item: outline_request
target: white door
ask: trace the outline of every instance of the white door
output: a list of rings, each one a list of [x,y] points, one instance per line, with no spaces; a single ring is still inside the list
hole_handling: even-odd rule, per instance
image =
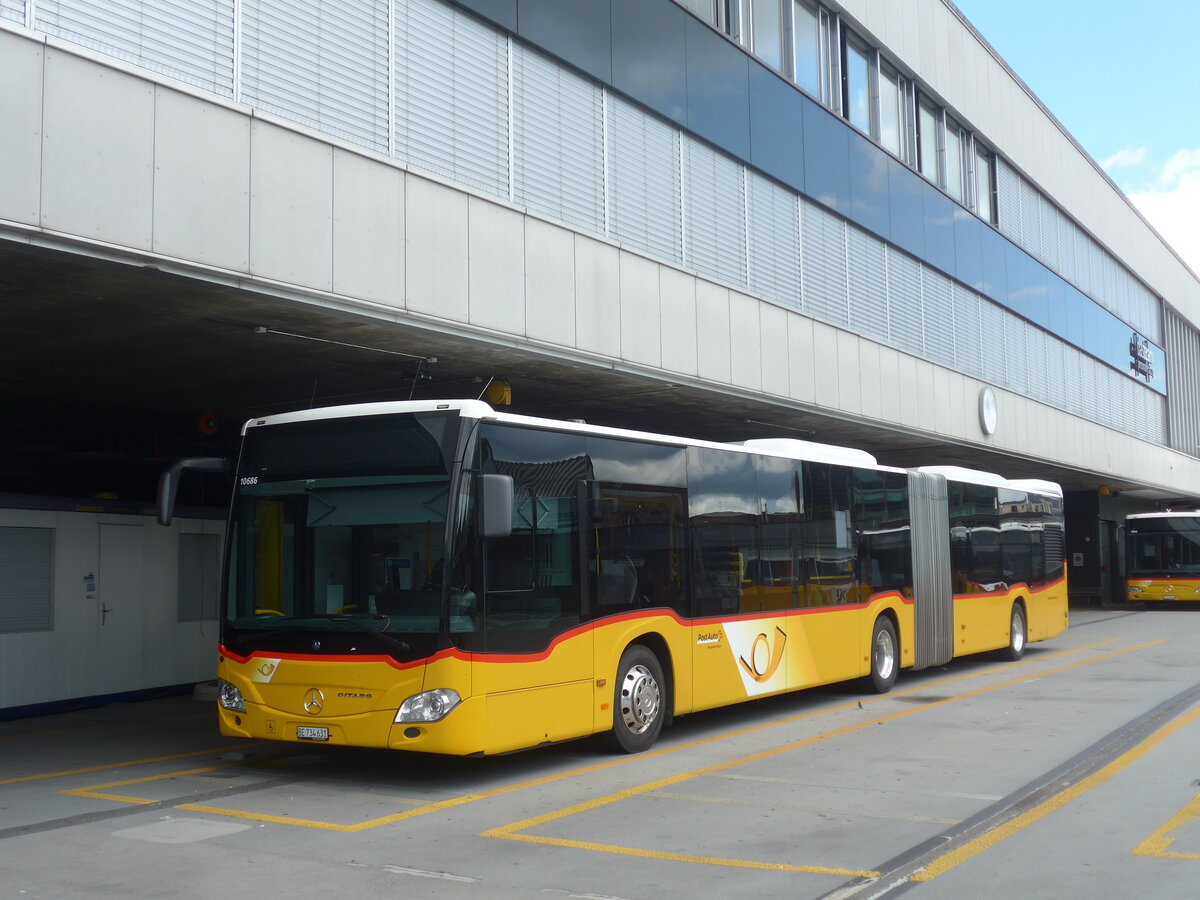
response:
[[[96,587],[99,645],[98,682],[95,693],[106,694],[147,688],[143,645],[146,608],[144,589],[144,531],[141,525],[100,524],[99,565]]]

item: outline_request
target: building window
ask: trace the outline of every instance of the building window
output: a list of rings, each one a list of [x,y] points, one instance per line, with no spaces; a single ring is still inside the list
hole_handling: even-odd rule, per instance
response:
[[[799,86],[828,107],[836,109],[839,81],[837,77],[838,59],[834,37],[836,21],[826,9],[803,0],[792,0],[792,51],[794,79]]]
[[[879,140],[882,146],[901,159],[907,159],[907,123],[905,112],[906,82],[896,69],[889,64],[881,60],[879,70],[878,90],[879,106]]]
[[[739,17],[742,24],[740,39],[743,45],[748,47],[759,58],[776,70],[782,71],[784,58],[783,48],[784,31],[783,8],[781,0],[740,0]]]
[[[718,4],[717,0],[679,0],[682,6],[690,11],[697,16],[714,25],[719,25],[718,16]]]
[[[995,161],[994,155],[981,145],[975,144],[975,212],[989,224],[997,224]]]
[[[53,568],[54,530],[49,528],[17,527],[0,527],[0,633],[48,631],[53,630]]]
[[[939,128],[940,110],[921,95],[918,99],[917,120],[918,144],[917,170],[929,180],[938,186],[942,185],[939,162]]]
[[[843,96],[844,100],[843,116],[854,126],[868,135],[872,134],[871,121],[872,102],[871,75],[873,64],[874,51],[848,32],[844,32]]]
[[[961,204],[966,204],[967,169],[965,150],[969,142],[968,135],[947,116],[945,123],[945,187],[948,194]]]

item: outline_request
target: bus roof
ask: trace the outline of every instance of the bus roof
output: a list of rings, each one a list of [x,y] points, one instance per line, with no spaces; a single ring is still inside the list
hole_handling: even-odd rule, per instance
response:
[[[456,410],[462,417],[590,434],[644,440],[676,445],[739,450],[749,453],[898,473],[904,473],[904,469],[880,465],[874,456],[863,450],[788,438],[752,439],[736,443],[721,443],[591,424],[580,421],[556,420],[497,411],[485,401],[467,399],[388,401],[301,410],[254,418],[245,423],[242,433],[253,427],[337,418]],[[1010,480],[991,473],[954,466],[926,466],[917,470],[942,475],[952,481],[964,482],[1061,497],[1061,488],[1052,482],[1036,480]]]

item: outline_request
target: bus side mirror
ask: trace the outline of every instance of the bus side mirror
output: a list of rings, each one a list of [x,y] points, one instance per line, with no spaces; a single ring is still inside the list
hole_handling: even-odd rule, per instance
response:
[[[493,474],[479,475],[479,498],[482,510],[481,528],[483,537],[488,538],[508,537],[511,533],[514,504],[514,488],[512,476]]]
[[[229,472],[229,459],[223,458],[207,457],[205,458],[190,458],[179,460],[160,476],[157,498],[157,520],[160,525],[169,525],[173,516],[179,482],[185,470]]]

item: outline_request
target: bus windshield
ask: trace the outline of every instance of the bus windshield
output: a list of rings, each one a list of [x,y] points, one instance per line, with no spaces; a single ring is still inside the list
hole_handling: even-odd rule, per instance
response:
[[[1165,576],[1190,577],[1200,576],[1200,518],[1183,516],[1130,520],[1126,537],[1128,558],[1127,577]]]
[[[457,417],[444,414],[411,414],[288,424],[248,430],[237,479],[237,493],[232,512],[223,630],[224,643],[235,654],[263,650],[306,653],[388,654],[399,659],[418,659],[433,651],[442,628],[442,565]],[[470,617],[461,611],[450,626],[460,631],[472,627]]]

